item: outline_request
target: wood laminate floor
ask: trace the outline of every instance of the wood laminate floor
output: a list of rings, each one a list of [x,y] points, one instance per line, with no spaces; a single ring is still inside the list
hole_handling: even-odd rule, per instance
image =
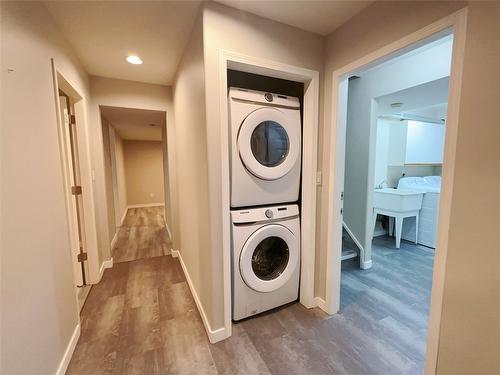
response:
[[[112,254],[114,263],[129,261],[166,255],[170,253],[170,240],[165,225],[163,205],[154,207],[140,208],[129,208],[122,225],[118,231],[118,237],[115,245],[112,250]]]
[[[307,310],[297,302],[233,325],[233,337],[213,345],[209,343],[202,323],[178,260],[169,256],[160,256],[115,264],[113,268],[106,270],[102,282],[93,287],[82,312],[81,336],[66,374],[327,374],[421,374],[423,369],[433,257],[433,250],[403,242],[400,250],[394,248],[394,239],[384,237],[374,240],[372,269],[363,271],[358,268],[356,260],[343,262],[341,301],[341,312],[331,318],[318,309]]]

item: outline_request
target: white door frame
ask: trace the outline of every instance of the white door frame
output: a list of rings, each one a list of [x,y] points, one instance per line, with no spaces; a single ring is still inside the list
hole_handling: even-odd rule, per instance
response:
[[[57,116],[57,124],[62,168],[65,189],[71,181],[68,171],[69,160],[65,151],[65,126],[60,117],[59,89],[66,93],[74,102],[76,121],[78,128],[78,146],[81,181],[83,196],[85,239],[89,274],[88,279],[88,284],[94,284],[99,282],[102,275],[100,271],[100,267],[98,257],[98,249],[95,214],[94,203],[94,197],[92,179],[92,167],[90,156],[90,141],[87,118],[86,107],[86,100],[82,94],[66,79],[58,69],[54,59],[51,60],[53,77],[54,97],[55,97]],[[66,189],[65,190],[67,204],[72,198],[70,191]],[[70,216],[68,218],[68,225],[76,225]],[[71,216],[70,208],[67,206],[67,214]]]
[[[340,195],[343,190],[344,180],[345,146],[347,111],[347,99],[348,77],[355,72],[377,64],[394,56],[415,48],[420,43],[424,43],[430,38],[448,29],[452,30],[454,37],[449,92],[448,109],[440,205],[439,210],[440,214],[438,226],[438,233],[434,264],[425,371],[426,374],[434,374],[436,369],[438,345],[448,240],[447,234],[449,229],[457,137],[463,61],[465,44],[467,9],[464,8],[419,30],[377,50],[333,72],[332,77],[332,105],[331,132],[329,143],[325,143],[325,147],[330,147],[328,194],[328,218],[325,228],[328,228],[327,249],[326,304],[327,312],[331,314],[338,312],[340,305],[342,216],[340,212],[342,205]]]
[[[319,115],[319,72],[314,70],[294,66],[220,49],[219,54],[219,76],[221,152],[222,220],[223,272],[224,296],[224,327],[226,337],[231,336],[231,235],[230,231],[231,225],[230,217],[229,132],[227,74],[227,70],[231,69],[304,83],[302,169],[301,222],[301,248],[311,250],[302,252],[301,257],[300,303],[309,308],[318,306],[314,296],[314,285],[316,213],[316,178],[317,156],[317,139]]]

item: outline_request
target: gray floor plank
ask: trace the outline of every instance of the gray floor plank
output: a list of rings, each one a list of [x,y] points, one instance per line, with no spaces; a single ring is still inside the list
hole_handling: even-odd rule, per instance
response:
[[[421,374],[423,370],[434,250],[403,241],[400,249],[394,249],[394,238],[378,237],[373,242],[373,269],[360,271],[356,258],[342,263],[341,294],[341,311],[332,317],[317,309],[307,309],[296,302],[234,324],[232,338],[216,344],[210,344],[200,317],[178,260],[168,255],[156,256],[155,251],[133,251],[128,256],[141,256],[133,261],[118,263],[106,271],[101,282],[92,288],[81,315],[82,323],[81,336],[66,374],[339,374],[360,375]],[[146,224],[153,228],[162,218],[161,213],[151,209],[135,209],[126,220],[128,226],[123,239],[123,249],[140,249],[142,245],[158,249],[158,229],[139,230]]]

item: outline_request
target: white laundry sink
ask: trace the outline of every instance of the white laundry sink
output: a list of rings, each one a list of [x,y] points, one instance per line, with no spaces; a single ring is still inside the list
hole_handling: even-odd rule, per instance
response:
[[[422,204],[423,192],[415,190],[399,189],[386,188],[382,189],[375,189],[373,197],[373,207],[378,209],[399,212],[417,211],[421,209]]]

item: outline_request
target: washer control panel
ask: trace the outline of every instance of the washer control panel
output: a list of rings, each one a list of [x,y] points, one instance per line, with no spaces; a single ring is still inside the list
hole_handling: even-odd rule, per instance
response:
[[[248,223],[268,221],[291,217],[299,216],[299,210],[298,205],[277,205],[277,206],[236,210],[231,211],[231,217],[233,223]]]

